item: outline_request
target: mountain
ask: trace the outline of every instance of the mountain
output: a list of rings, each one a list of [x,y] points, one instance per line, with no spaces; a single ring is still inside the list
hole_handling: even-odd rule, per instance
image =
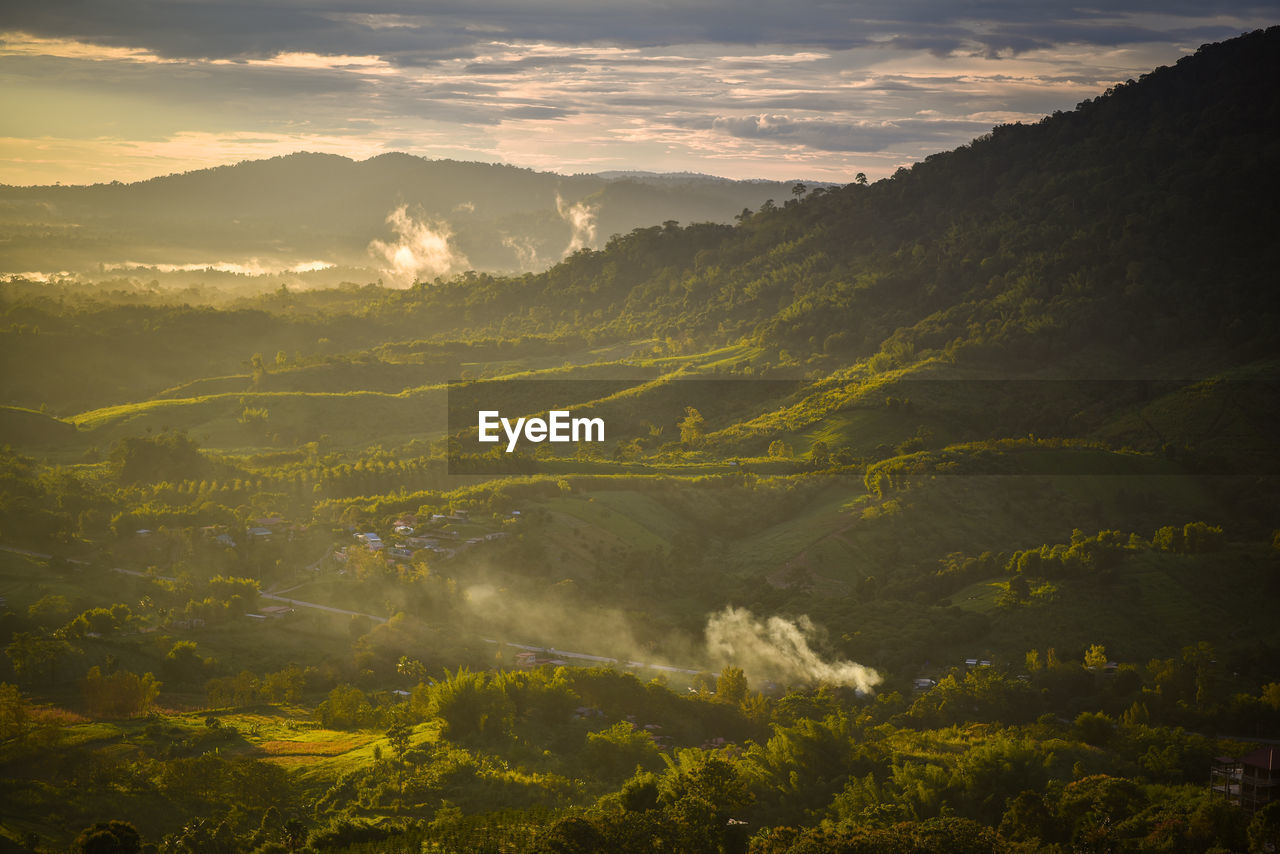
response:
[[[431,290],[417,299],[441,311],[493,305],[492,318],[517,313],[522,302],[609,316],[608,329],[680,334],[708,344],[745,335],[758,343],[804,355],[834,353],[855,357],[948,351],[962,359],[1054,359],[1092,348],[1118,349],[1136,360],[1150,359],[1153,348],[1183,350],[1199,345],[1241,355],[1274,351],[1280,296],[1274,286],[1280,185],[1280,94],[1271,82],[1280,70],[1280,30],[1273,29],[1214,46],[1033,125],[1005,125],[966,146],[936,155],[875,185],[811,191],[803,201],[761,210],[737,228],[650,228],[624,236],[603,250],[575,257],[529,281],[493,281],[483,293],[473,283]]]
[[[596,229],[624,232],[541,273],[516,277],[472,274],[406,291],[321,292],[261,298],[231,314],[102,306],[98,316],[66,316],[20,300],[9,316],[21,331],[2,342],[12,359],[34,368],[7,378],[6,404],[73,411],[77,394],[66,383],[72,374],[92,405],[122,403],[200,378],[201,358],[214,375],[238,373],[254,351],[312,358],[359,351],[389,340],[549,334],[618,345],[650,337],[671,353],[692,354],[735,343],[756,349],[752,370],[830,376],[828,386],[854,383],[841,371],[975,372],[980,376],[1198,377],[1276,357],[1280,298],[1274,285],[1280,208],[1280,97],[1271,82],[1280,68],[1280,28],[1214,45],[1036,124],[1008,126],[869,186],[820,187],[738,217],[739,224],[649,225],[624,231],[627,215],[650,222],[675,203],[740,206],[748,192],[776,194],[781,187],[684,176],[628,182],[390,155],[358,163],[330,155],[298,155],[117,186],[5,189],[4,199],[57,199],[62,217],[146,226],[231,252],[244,240],[242,255],[311,238],[357,255],[379,231],[382,212],[399,199],[433,198],[431,211],[451,211],[465,198],[476,210],[456,215],[459,246],[469,252],[464,223],[527,220],[569,228],[552,206],[594,205]],[[197,357],[184,348],[194,336],[222,343]],[[97,355],[80,361],[64,343],[68,334]],[[77,236],[70,243],[87,252],[93,241]]]
[[[432,277],[468,269],[518,271],[545,268],[572,249],[597,246],[611,234],[666,220],[727,222],[744,208],[790,195],[792,183],[742,182],[696,175],[632,177],[567,176],[504,165],[432,160],[394,152],[358,162],[332,154],[299,153],[281,157],[172,175],[134,183],[60,187],[0,187],[0,272],[55,271],[103,273],[151,264],[161,273],[218,264],[228,268],[277,272],[318,262],[350,269],[341,271],[348,279],[371,280],[390,264],[381,252],[369,250],[373,241],[411,246],[425,234],[441,236],[448,244],[449,258],[396,273]],[[402,207],[406,214],[399,235],[388,217]]]
[[[818,187],[714,224],[656,220],[669,199],[738,192],[737,185],[691,176],[557,179],[512,169],[500,173],[572,220],[585,204],[646,211],[647,221],[536,274],[465,273],[400,289],[375,285],[273,290],[239,298],[118,282],[0,282],[0,509],[0,702],[0,754],[20,817],[0,826],[24,851],[117,846],[270,851],[508,850],[841,851],[1242,850],[1275,837],[1274,807],[1250,815],[1230,802],[1232,764],[1280,731],[1280,455],[1278,163],[1280,27],[1220,43],[1037,124],[1008,126],[870,186]],[[519,205],[478,192],[486,167],[302,156],[113,188],[76,188],[66,198],[112,197],[122,219],[199,240],[254,195],[260,234],[233,222],[253,247],[285,239],[268,224],[295,216],[291,240],[328,228],[333,174],[349,174],[343,209],[377,214],[401,177],[421,168],[490,217],[520,217]],[[561,408],[604,421],[607,439],[507,453],[474,445],[478,413],[493,407],[516,419]]]

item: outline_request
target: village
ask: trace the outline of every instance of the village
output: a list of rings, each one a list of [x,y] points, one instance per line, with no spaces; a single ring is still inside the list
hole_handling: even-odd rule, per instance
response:
[[[391,528],[391,538],[387,540],[375,530],[359,531],[350,527],[350,534],[369,552],[383,552],[391,558],[409,560],[424,551],[439,557],[451,558],[468,549],[508,537],[509,531],[492,530],[492,525],[473,521],[467,510],[456,510],[449,514],[431,514],[426,516],[406,515],[395,520]],[[359,547],[353,544],[334,549],[332,557],[340,563],[348,561],[349,549]],[[521,518],[521,511],[515,510],[508,514],[504,523],[517,523]]]

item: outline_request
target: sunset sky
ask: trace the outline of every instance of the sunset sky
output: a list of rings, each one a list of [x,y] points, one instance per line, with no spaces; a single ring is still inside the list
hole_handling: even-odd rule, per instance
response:
[[[1004,121],[1032,121],[1212,42],[1277,22],[1274,2],[1149,2],[1124,0],[1101,11],[1060,2],[948,2],[944,0],[775,0],[771,2],[599,0],[409,2],[405,0],[265,0],[253,3],[8,0],[0,12],[0,182],[11,184],[123,181],[302,150],[333,152],[361,159],[385,152],[507,163],[568,173],[628,169],[701,172],[739,178],[850,180],[858,170],[877,178],[932,152],[954,147]]]

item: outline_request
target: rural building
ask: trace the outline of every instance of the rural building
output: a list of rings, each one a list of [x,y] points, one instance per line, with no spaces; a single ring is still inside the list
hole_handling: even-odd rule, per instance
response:
[[[1214,793],[1220,795],[1251,814],[1273,802],[1280,801],[1280,748],[1268,746],[1236,759],[1226,757],[1218,758],[1211,771],[1211,786]]]

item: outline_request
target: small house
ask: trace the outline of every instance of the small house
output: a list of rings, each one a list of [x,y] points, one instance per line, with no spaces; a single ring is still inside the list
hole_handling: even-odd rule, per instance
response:
[[[1211,790],[1214,794],[1222,796],[1248,813],[1253,813],[1274,802],[1280,802],[1280,748],[1268,746],[1239,758],[1221,757],[1214,764],[1211,770]]]

